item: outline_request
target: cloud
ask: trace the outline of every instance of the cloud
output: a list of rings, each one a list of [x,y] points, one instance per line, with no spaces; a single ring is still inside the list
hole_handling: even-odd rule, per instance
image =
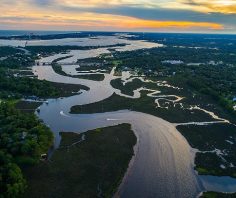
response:
[[[222,29],[228,30],[236,32],[236,13],[224,13],[210,10],[210,5],[206,6],[202,0],[157,0],[109,0],[111,1],[103,0],[24,0],[20,1],[12,0],[2,0],[0,10],[0,23],[18,24],[17,22],[24,25],[41,28],[42,27],[58,28],[65,29],[63,27],[73,27],[73,29],[85,30],[87,29],[102,30],[100,29],[109,30],[117,29],[124,30],[144,30],[155,31],[159,30],[176,31],[189,31],[194,30],[201,31],[222,31]],[[204,11],[198,11],[198,7],[202,7]],[[216,2],[218,0],[212,0]]]
[[[46,6],[51,5],[56,2],[52,1],[54,0],[32,0],[32,3],[37,5],[40,6]]]
[[[88,12],[104,14],[111,14],[125,16],[133,17],[146,20],[177,21],[183,21],[202,22],[217,23],[230,24],[234,24],[236,20],[236,14],[209,13],[204,13],[195,11],[185,10],[172,9],[160,8],[150,8],[131,6],[109,6],[103,7],[87,8],[75,7],[61,6],[60,9],[69,12]]]
[[[180,3],[184,5],[189,5],[191,10],[191,8],[200,11],[199,8],[207,12],[216,12],[228,14],[236,14],[236,1],[234,0],[213,0],[209,1],[203,0],[179,0]]]
[[[22,25],[26,26],[27,25],[42,26],[46,26],[50,27],[52,23],[54,27],[69,27],[75,29],[79,27],[81,28],[88,29],[97,28],[95,29],[107,30],[111,29],[116,30],[122,29],[128,31],[134,30],[137,31],[143,31],[144,29],[149,30],[171,30],[175,29],[184,30],[190,30],[194,29],[197,30],[201,29],[210,30],[222,30],[223,28],[221,25],[212,23],[187,22],[165,21],[161,21],[145,20],[133,18],[121,17],[117,16],[114,20],[107,15],[98,19],[88,19],[84,18],[78,19],[69,19],[61,17],[46,16],[42,17],[0,17],[0,24],[8,24],[10,25],[17,24],[17,26]]]

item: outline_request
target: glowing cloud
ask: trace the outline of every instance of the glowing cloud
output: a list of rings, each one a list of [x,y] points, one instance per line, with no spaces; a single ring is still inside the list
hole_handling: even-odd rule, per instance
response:
[[[183,5],[181,6],[183,7],[181,8],[194,10],[202,12],[217,12],[221,13],[230,14],[236,13],[236,1],[234,0],[213,0],[209,1],[205,0],[180,0],[171,4],[177,6]]]
[[[0,29],[37,29],[80,30],[110,30],[133,31],[201,31],[205,32],[210,31],[236,31],[236,0],[213,0],[209,1],[203,0],[120,0],[36,0],[1,0],[0,15]]]

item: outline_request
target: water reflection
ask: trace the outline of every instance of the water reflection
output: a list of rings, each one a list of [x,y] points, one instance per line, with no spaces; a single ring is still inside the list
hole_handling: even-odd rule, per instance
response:
[[[38,116],[51,128],[55,135],[55,145],[58,146],[60,141],[59,132],[83,132],[101,127],[116,125],[122,123],[130,123],[138,139],[138,147],[131,167],[126,174],[126,176],[119,189],[118,194],[122,197],[184,197],[182,198],[196,197],[202,190],[211,190],[227,192],[236,191],[236,180],[225,177],[198,176],[193,168],[194,153],[184,137],[178,132],[173,124],[154,116],[138,112],[130,111],[126,110],[106,113],[91,114],[73,115],[69,114],[70,108],[75,105],[82,105],[97,102],[105,99],[111,96],[116,90],[111,87],[110,82],[113,79],[118,78],[113,76],[114,68],[110,74],[105,74],[104,81],[95,82],[90,80],[67,77],[56,74],[50,66],[35,66],[33,69],[34,73],[37,74],[39,79],[43,79],[54,82],[76,84],[84,85],[90,87],[90,91],[83,91],[82,94],[60,99],[55,99],[49,100],[49,103],[41,106],[41,110]]]

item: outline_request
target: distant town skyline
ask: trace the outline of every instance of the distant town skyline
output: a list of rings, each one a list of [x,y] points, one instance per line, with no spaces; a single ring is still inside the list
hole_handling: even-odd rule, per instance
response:
[[[116,0],[104,1],[106,0],[20,0],[0,0],[1,5],[0,10],[0,29],[24,30],[47,30],[82,31],[102,31],[157,32],[185,32],[208,33],[236,33],[236,0],[212,0],[210,1],[202,0]]]

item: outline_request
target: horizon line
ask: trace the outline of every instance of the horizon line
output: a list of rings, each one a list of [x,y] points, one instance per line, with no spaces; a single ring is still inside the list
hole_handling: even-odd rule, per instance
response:
[[[165,31],[167,32],[163,31],[164,32],[159,31],[153,32],[155,31],[128,31],[116,30],[118,31],[104,30],[105,31],[100,30],[96,31],[97,30],[35,30],[23,29],[25,30],[17,29],[0,29],[0,31],[26,31],[31,32],[29,31],[36,32],[63,32],[67,33],[71,32],[72,33],[89,32],[93,32],[116,33],[139,33],[137,34],[144,33],[162,34],[199,34],[218,35],[236,35],[236,33],[224,32],[190,32],[186,31],[180,32],[175,32],[169,31],[171,32]],[[16,35],[14,36],[18,36],[20,35]]]

